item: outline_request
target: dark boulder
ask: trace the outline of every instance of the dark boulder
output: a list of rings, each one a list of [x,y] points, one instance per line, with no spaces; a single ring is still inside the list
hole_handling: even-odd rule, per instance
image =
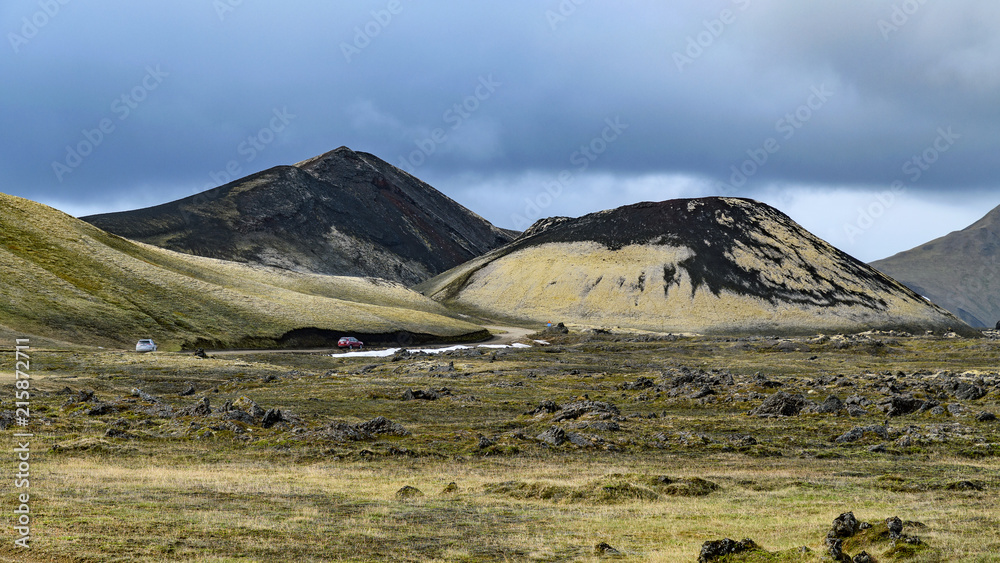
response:
[[[551,414],[561,410],[561,407],[553,401],[547,400],[539,404],[537,408],[527,413],[531,415],[546,414]]]
[[[614,405],[607,402],[584,400],[562,405],[560,412],[553,420],[557,422],[576,419],[585,415],[589,415],[604,419],[620,416],[620,410]]]
[[[799,394],[791,394],[784,392],[777,392],[764,401],[761,405],[751,411],[751,414],[757,416],[796,416],[806,407],[807,402],[803,395]]]
[[[852,429],[835,439],[835,442],[841,444],[855,442],[864,438],[865,434],[873,434],[883,439],[889,439],[889,433],[885,426],[878,425],[870,426],[859,426]]]
[[[261,420],[261,425],[265,428],[269,428],[274,425],[284,420],[282,413],[279,409],[273,408],[266,411]]]
[[[824,402],[814,409],[814,412],[825,414],[836,414],[845,408],[844,402],[834,395],[830,395]]]
[[[202,398],[199,402],[192,406],[180,410],[178,414],[185,416],[209,416],[212,412],[209,399],[207,396]]]
[[[254,424],[256,421],[251,415],[243,411],[237,409],[233,409],[224,412],[222,416],[222,420],[231,421],[238,421],[247,424]]]
[[[369,434],[376,435],[381,434],[401,436],[406,436],[411,433],[402,426],[382,416],[380,416],[372,420],[358,425],[357,424],[356,429]]]
[[[915,398],[911,395],[894,395],[883,399],[878,404],[879,408],[890,417],[895,417],[910,414],[919,411],[924,405],[924,401]]]
[[[861,523],[856,518],[852,512],[843,513],[834,520],[832,528],[828,533],[828,538],[848,538],[853,536],[859,531]]]
[[[595,547],[595,554],[600,555],[617,556],[622,555],[620,551],[608,544],[604,542],[600,542]]]
[[[397,491],[395,495],[398,500],[406,500],[421,497],[425,495],[418,489],[414,487],[408,485],[401,488]]]
[[[894,540],[900,538],[903,530],[903,523],[901,519],[897,517],[890,517],[885,520],[885,522],[889,532],[889,537]]]
[[[708,541],[703,544],[699,557],[698,563],[707,563],[729,555],[742,553],[752,551],[760,550],[759,546],[751,539],[744,539],[738,542],[728,538],[715,541]]]
[[[544,331],[547,334],[557,335],[562,334],[569,334],[569,329],[561,322],[554,325],[548,325]]]
[[[536,436],[537,440],[553,446],[558,446],[568,441],[567,434],[564,429],[554,426]]]
[[[987,390],[980,386],[964,382],[957,384],[953,392],[957,399],[970,401],[979,399],[983,397],[987,394]]]

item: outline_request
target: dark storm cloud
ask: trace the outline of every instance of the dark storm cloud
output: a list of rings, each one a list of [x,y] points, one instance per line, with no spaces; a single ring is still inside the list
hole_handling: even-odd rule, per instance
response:
[[[13,0],[0,6],[0,28],[7,40],[0,57],[5,82],[0,128],[0,178],[5,192],[86,210],[135,207],[173,199],[274,165],[293,163],[343,145],[373,153],[430,181],[460,201],[481,202],[477,211],[506,226],[564,172],[572,174],[562,193],[540,212],[579,213],[630,202],[622,198],[728,193],[755,196],[786,187],[799,193],[877,192],[897,181],[906,181],[906,194],[984,190],[996,185],[1000,80],[1000,7],[985,0],[882,0],[866,2],[775,0],[725,0],[658,3],[634,1],[560,0],[465,3],[394,0],[268,3],[233,0],[193,0],[152,4],[123,1]],[[954,133],[946,153],[933,149],[942,130]],[[906,162],[921,169],[918,179],[905,172]]]

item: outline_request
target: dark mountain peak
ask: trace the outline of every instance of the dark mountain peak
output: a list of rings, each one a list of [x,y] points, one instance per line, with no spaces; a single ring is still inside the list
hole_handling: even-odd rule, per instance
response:
[[[311,173],[319,177],[335,170],[341,170],[346,167],[352,167],[356,168],[368,163],[361,159],[360,155],[345,145],[338,148],[320,155],[295,164],[294,167]]]
[[[291,166],[277,166],[197,195],[147,209],[85,217],[85,221],[120,236],[192,254],[324,274],[380,277],[412,285],[508,242],[514,236],[494,226],[425,183],[374,156],[342,147]]]

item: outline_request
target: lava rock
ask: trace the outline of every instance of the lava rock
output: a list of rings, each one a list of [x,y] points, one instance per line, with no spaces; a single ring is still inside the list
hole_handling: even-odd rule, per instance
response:
[[[619,387],[623,390],[642,390],[650,388],[655,385],[652,379],[643,377],[639,377],[635,382],[626,382]]]
[[[860,523],[851,511],[840,515],[833,521],[833,525],[827,536],[829,538],[848,538],[853,536],[860,530]]]
[[[845,408],[844,402],[834,395],[829,395],[826,400],[814,409],[814,412],[824,414],[836,414]]]
[[[894,395],[881,400],[878,404],[879,408],[890,417],[902,416],[916,412],[924,405],[924,401],[915,398],[910,395]]]
[[[593,415],[603,419],[620,416],[620,410],[613,404],[606,402],[586,400],[570,403],[562,406],[559,413],[552,421],[559,422],[566,420],[573,420],[585,415]]]
[[[889,531],[889,537],[894,540],[899,538],[901,536],[903,528],[903,523],[901,519],[895,516],[886,519],[885,522],[887,527]]]
[[[979,399],[983,397],[987,394],[987,390],[977,385],[972,384],[965,382],[961,382],[953,390],[954,395],[957,399],[970,401]]]
[[[996,415],[990,412],[985,411],[977,414],[976,420],[980,422],[993,422],[997,420]]]
[[[248,397],[242,396],[232,403],[232,407],[246,412],[251,415],[255,419],[259,419],[263,417],[266,411],[262,408],[254,401]]]
[[[137,388],[133,388],[131,391],[132,396],[137,397],[145,401],[155,403],[161,402],[158,398]]]
[[[555,325],[551,325],[546,327],[544,333],[553,335],[568,334],[569,330],[561,321]]]
[[[182,416],[209,416],[212,412],[210,405],[210,401],[208,397],[204,397],[197,403],[189,407],[180,410],[178,414]]]
[[[866,433],[874,434],[883,439],[889,439],[889,433],[885,426],[877,425],[872,425],[870,426],[860,426],[853,428],[834,440],[837,443],[849,443],[858,441],[862,439]]]
[[[556,402],[550,400],[546,400],[539,404],[537,408],[527,414],[531,415],[546,414],[552,414],[562,409]]]
[[[416,488],[408,485],[399,489],[395,494],[396,498],[399,500],[406,500],[420,497],[424,496],[423,492]]]
[[[388,435],[405,436],[410,435],[410,432],[401,425],[390,420],[382,416],[379,416],[372,420],[355,426],[358,430],[374,435],[384,434]]]
[[[728,555],[737,554],[760,549],[754,541],[750,539],[744,539],[738,542],[728,538],[716,541],[708,541],[703,544],[699,557],[698,563],[707,563]]]
[[[257,421],[248,413],[237,409],[233,409],[224,412],[222,416],[222,420],[229,421],[238,421],[247,424],[253,424]]]
[[[279,409],[273,408],[266,411],[261,420],[261,425],[265,428],[269,428],[274,425],[284,420],[282,413]]]
[[[603,541],[595,546],[595,554],[600,555],[607,555],[614,556],[621,555],[621,552]]]
[[[808,403],[802,394],[791,394],[784,392],[777,392],[764,401],[760,406],[752,410],[751,414],[757,416],[794,416],[799,414]]]
[[[568,441],[565,430],[556,426],[554,426],[536,436],[536,440],[549,444],[553,446],[558,446]]]
[[[419,390],[415,391],[412,389],[408,389],[403,395],[402,400],[406,401],[415,400],[427,400],[432,401],[440,398],[441,394],[432,390],[425,391]]]

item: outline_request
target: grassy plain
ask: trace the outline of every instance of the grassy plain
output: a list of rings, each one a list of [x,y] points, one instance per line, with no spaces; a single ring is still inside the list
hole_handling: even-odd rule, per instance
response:
[[[820,561],[832,520],[846,511],[874,524],[894,515],[911,522],[904,532],[921,537],[921,548],[890,556],[888,544],[862,546],[878,560],[1000,562],[1000,422],[978,419],[981,412],[1000,412],[1000,340],[873,335],[849,339],[693,338],[655,339],[606,334],[546,335],[551,345],[518,350],[473,349],[445,354],[351,359],[319,354],[249,353],[201,359],[186,354],[42,349],[32,351],[32,549],[15,548],[10,530],[0,548],[0,561],[599,561],[696,561],[704,541],[751,538],[767,552],[727,561]],[[775,392],[799,393],[819,404],[831,395],[872,400],[852,417],[846,410],[765,419],[747,414]],[[246,406],[249,397],[264,410],[278,408],[286,420],[268,427],[217,412],[227,403]],[[886,396],[907,394],[943,408],[888,418],[878,405]],[[13,409],[13,351],[2,356],[4,393],[0,410]],[[960,380],[988,392],[976,400],[957,399],[949,389]],[[853,428],[884,426],[885,437],[869,431],[853,443],[833,441]],[[377,433],[363,423],[383,415],[406,432]],[[437,400],[402,400],[408,390],[438,394]],[[188,411],[206,396],[214,413]],[[13,445],[16,425],[0,432]],[[405,498],[399,491],[407,485],[421,492]],[[133,388],[157,398],[155,402],[133,393]],[[604,542],[620,553],[597,549]]]

